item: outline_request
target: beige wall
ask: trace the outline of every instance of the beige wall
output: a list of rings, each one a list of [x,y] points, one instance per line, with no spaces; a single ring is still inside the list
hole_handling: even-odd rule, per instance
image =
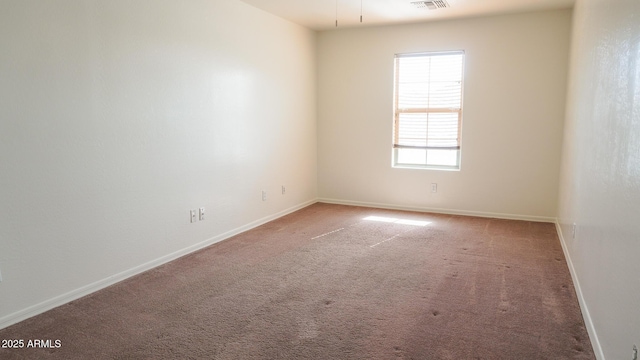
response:
[[[596,0],[578,0],[574,15],[571,69],[564,141],[558,214],[564,243],[592,340],[599,359],[631,359],[632,345],[640,346],[640,104],[640,2],[633,0],[600,1]],[[572,223],[576,224],[575,239],[572,235]]]
[[[235,0],[135,0],[71,0],[67,1],[5,0],[0,2],[0,210],[0,327],[4,326],[272,218],[316,199],[316,182],[315,33]],[[189,209],[206,207],[206,220],[189,223]],[[261,201],[261,190],[267,190],[267,201]],[[286,195],[281,195],[281,185],[286,185]]]
[[[556,214],[560,153],[564,113],[571,20],[571,10],[562,10],[450,21],[321,32],[318,37],[318,147],[319,197],[324,200],[349,203],[361,203],[408,208],[433,209],[462,213],[551,220]],[[446,171],[395,169],[391,167],[393,61],[395,53],[462,49],[466,52],[461,171]],[[438,183],[438,193],[430,193],[430,183]]]

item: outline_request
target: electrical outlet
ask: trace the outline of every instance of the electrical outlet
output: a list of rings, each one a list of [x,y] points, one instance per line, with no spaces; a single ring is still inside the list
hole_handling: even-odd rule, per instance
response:
[[[201,221],[205,220],[205,209],[206,208],[202,207],[200,208],[199,209],[199,220]]]
[[[190,221],[191,223],[195,223],[197,221],[196,210],[190,210]]]
[[[282,194],[284,195],[286,193],[286,189],[284,185],[282,187]]]
[[[266,201],[267,199],[267,195],[266,191],[262,191],[262,201]]]
[[[437,183],[431,183],[431,192],[433,193],[437,193]]]
[[[638,360],[638,350],[635,344],[633,345],[632,354],[632,360]]]
[[[572,226],[572,239],[575,239],[576,233],[576,227],[577,227],[576,223],[573,223]]]

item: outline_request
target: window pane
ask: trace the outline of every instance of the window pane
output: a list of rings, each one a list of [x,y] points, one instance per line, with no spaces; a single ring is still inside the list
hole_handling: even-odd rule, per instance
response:
[[[458,150],[440,150],[430,149],[427,153],[427,165],[444,166],[458,166]]]
[[[413,165],[420,167],[441,167],[458,168],[460,156],[460,133],[462,106],[463,71],[464,53],[460,52],[443,52],[404,54],[396,56],[396,65],[394,113],[394,164]]]
[[[428,135],[428,146],[447,147],[454,147],[458,145],[458,113],[430,113],[428,116],[428,127],[427,131]]]
[[[426,159],[427,161],[426,150],[420,149],[397,149],[397,163],[402,164],[406,164],[425,165],[427,164]]]
[[[459,109],[461,104],[461,82],[442,81],[440,82],[432,82],[429,87],[428,97],[429,107],[432,108],[452,108]]]
[[[458,146],[458,113],[400,113],[397,127],[398,145],[406,146],[437,147],[454,147]]]
[[[399,145],[410,146],[427,146],[427,113],[401,113],[399,116],[398,130]]]
[[[450,55],[431,56],[430,71],[430,81],[434,82],[445,81],[451,81],[462,82],[462,64],[463,54],[452,54]]]
[[[407,57],[405,58],[399,58],[400,64],[398,78],[399,83],[405,83],[420,82],[424,83],[429,81],[430,71],[429,72],[430,61],[429,57]]]
[[[428,83],[420,83],[403,83],[399,84],[398,91],[398,108],[402,109],[417,108],[427,108],[429,101],[429,92]]]

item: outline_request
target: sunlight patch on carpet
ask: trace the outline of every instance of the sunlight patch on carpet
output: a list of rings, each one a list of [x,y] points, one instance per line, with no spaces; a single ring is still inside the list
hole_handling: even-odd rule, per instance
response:
[[[369,216],[365,218],[362,219],[368,221],[373,221],[399,224],[417,226],[426,226],[432,222],[415,220],[403,219],[385,217],[375,216]]]

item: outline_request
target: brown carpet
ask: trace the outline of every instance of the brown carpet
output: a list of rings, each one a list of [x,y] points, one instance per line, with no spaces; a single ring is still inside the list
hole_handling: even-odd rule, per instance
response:
[[[61,340],[59,349],[0,349],[1,359],[333,359],[595,359],[554,224],[406,212],[324,204],[319,203],[170,263],[0,331],[0,339]]]

